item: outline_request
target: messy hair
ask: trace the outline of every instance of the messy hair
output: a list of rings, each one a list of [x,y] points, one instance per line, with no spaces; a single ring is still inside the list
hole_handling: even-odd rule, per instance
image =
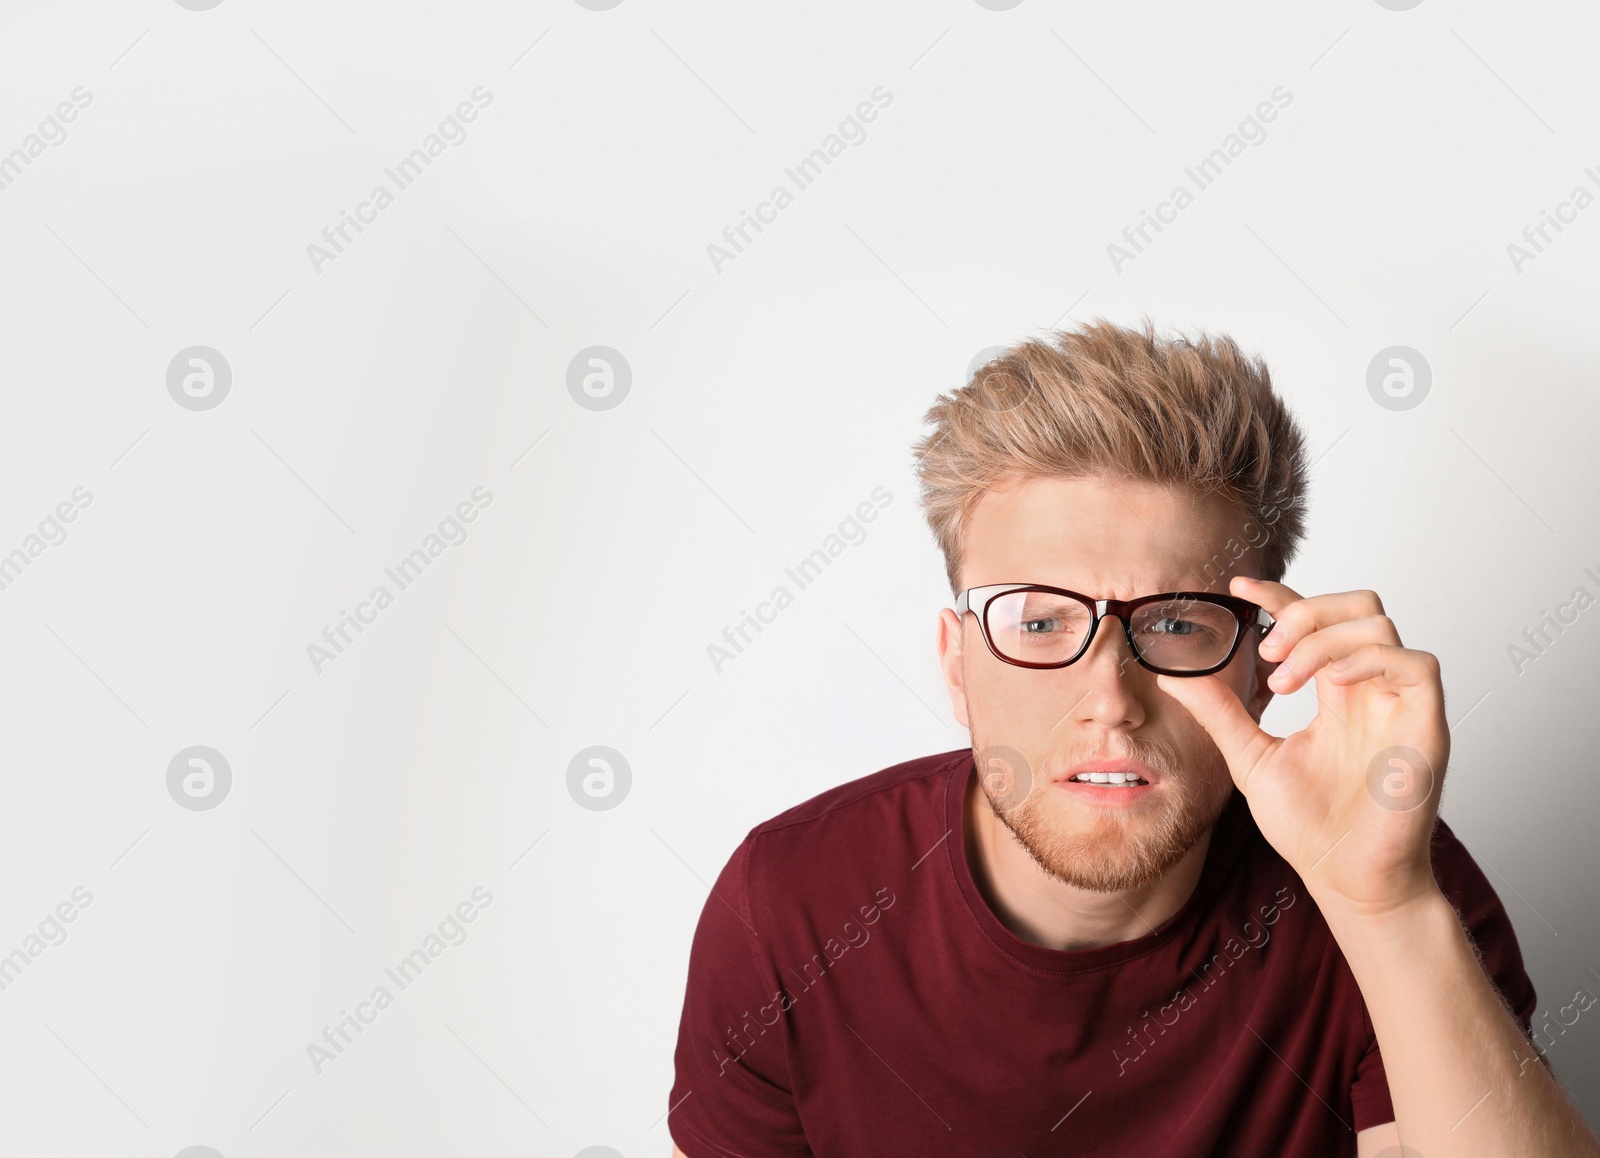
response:
[[[923,510],[944,557],[952,592],[959,593],[959,574],[969,517],[986,490],[1043,477],[1106,478],[1181,487],[1203,494],[1221,494],[1239,505],[1247,523],[1265,529],[1257,542],[1263,578],[1280,582],[1305,530],[1307,471],[1305,437],[1272,385],[1266,366],[1224,335],[1159,336],[1148,319],[1136,330],[1099,319],[1075,329],[1020,342],[977,369],[965,385],[939,397],[925,417],[934,428],[915,444]]]

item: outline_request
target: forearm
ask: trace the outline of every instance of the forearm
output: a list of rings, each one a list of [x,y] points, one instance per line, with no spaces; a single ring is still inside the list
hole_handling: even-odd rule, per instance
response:
[[[1516,1154],[1521,1158],[1564,1158],[1600,1156],[1600,1144],[1583,1123],[1501,1002],[1483,972],[1457,916],[1443,895],[1435,891],[1402,909],[1379,918],[1345,911],[1336,903],[1318,902],[1363,994],[1380,1046],[1402,1144],[1435,1158]]]

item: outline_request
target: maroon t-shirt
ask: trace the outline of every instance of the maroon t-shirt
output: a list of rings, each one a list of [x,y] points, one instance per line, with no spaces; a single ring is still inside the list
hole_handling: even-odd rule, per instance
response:
[[[829,790],[749,831],[719,876],[694,935],[667,1119],[673,1139],[689,1158],[741,1155],[887,1156],[1157,1154],[1170,1158],[1224,1154],[1354,1155],[1355,1132],[1395,1117],[1373,1029],[1352,973],[1301,879],[1262,837],[1237,791],[1214,829],[1199,885],[1180,911],[1149,935],[1088,950],[1060,951],[1027,942],[1008,930],[981,898],[964,855],[964,792],[975,772],[970,749],[910,761]],[[1435,875],[1481,951],[1485,968],[1526,1028],[1536,1004],[1510,921],[1487,879],[1442,820],[1431,843]]]

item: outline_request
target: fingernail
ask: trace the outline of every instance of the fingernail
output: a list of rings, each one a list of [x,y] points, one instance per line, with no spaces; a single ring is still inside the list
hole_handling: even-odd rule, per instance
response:
[[[1342,671],[1348,668],[1353,661],[1353,657],[1346,657],[1330,664],[1330,669],[1334,671]]]

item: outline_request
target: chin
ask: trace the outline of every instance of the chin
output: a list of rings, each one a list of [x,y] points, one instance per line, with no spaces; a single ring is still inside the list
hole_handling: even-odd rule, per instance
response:
[[[1217,819],[1228,800],[1227,783],[1213,787],[1211,779],[1180,775],[1162,782],[1160,798],[1134,809],[1105,809],[1088,807],[1065,798],[1061,790],[1047,782],[1038,784],[1022,804],[1006,812],[997,813],[1043,873],[1059,882],[1094,892],[1119,892],[1148,888],[1178,864]]]

